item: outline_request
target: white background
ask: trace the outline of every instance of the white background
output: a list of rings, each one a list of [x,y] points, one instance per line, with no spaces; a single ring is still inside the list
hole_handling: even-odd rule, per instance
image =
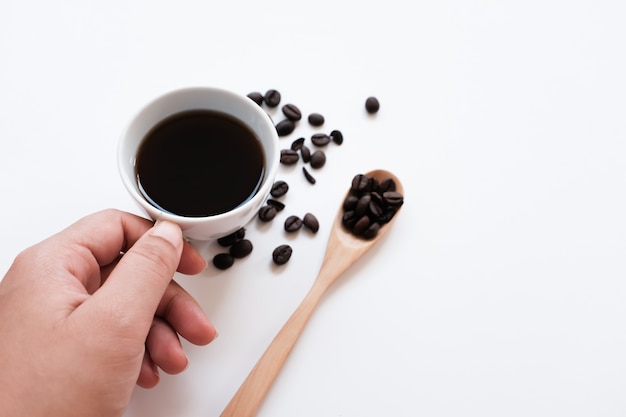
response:
[[[387,237],[333,286],[312,318],[257,415],[266,417],[495,416],[622,416],[626,414],[626,220],[625,129],[626,95],[626,8],[622,1],[335,1],[297,2],[279,1],[3,1],[0,14],[0,214],[0,273],[4,273],[17,253],[89,213],[110,207],[141,213],[124,190],[116,169],[116,143],[126,122],[144,103],[171,89],[194,85],[220,86],[243,94],[275,88],[305,113],[321,112],[327,123],[319,130],[302,123],[284,142],[319,131],[342,130],[345,144],[327,147],[327,166],[314,172],[318,184],[308,185],[298,168],[281,168],[279,176],[290,184],[285,211],[271,224],[250,223],[247,234],[255,246],[253,253],[224,273],[210,267],[198,277],[176,277],[200,302],[219,330],[218,340],[205,347],[187,346],[191,366],[180,376],[168,376],[153,390],[137,389],[125,417],[217,417],[268,344],[306,293],[321,263],[330,223],[353,175],[378,167],[394,171],[405,185],[406,205]],[[319,233],[287,236],[281,229],[285,216],[314,212],[322,223]],[[284,268],[273,267],[270,258],[274,246],[291,243],[295,255]],[[382,108],[374,118],[365,114],[364,101],[370,94],[378,97]],[[209,259],[218,249],[213,243],[198,246]]]

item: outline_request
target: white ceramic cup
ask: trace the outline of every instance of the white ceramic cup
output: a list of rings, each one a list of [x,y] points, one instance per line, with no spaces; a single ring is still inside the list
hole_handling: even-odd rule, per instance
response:
[[[179,225],[187,238],[198,240],[211,240],[230,234],[249,223],[264,203],[269,194],[279,167],[280,152],[277,131],[270,117],[259,105],[247,97],[223,89],[211,87],[190,87],[169,92],[153,100],[140,110],[130,121],[120,138],[117,157],[118,168],[123,184],[133,198],[152,220],[169,220]],[[136,172],[136,156],[143,139],[158,123],[172,115],[189,110],[212,110],[225,113],[241,121],[253,131],[261,143],[261,147],[265,153],[265,174],[257,193],[250,199],[241,205],[227,212],[204,217],[185,217],[161,210],[148,202],[139,189]]]

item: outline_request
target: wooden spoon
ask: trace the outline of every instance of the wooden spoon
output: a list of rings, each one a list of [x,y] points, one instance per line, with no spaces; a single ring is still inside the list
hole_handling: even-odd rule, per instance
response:
[[[387,223],[381,227],[376,237],[370,240],[366,240],[353,235],[342,226],[343,209],[341,206],[333,223],[322,265],[317,277],[308,293],[297,308],[278,333],[222,413],[220,417],[253,417],[256,413],[262,402],[313,312],[324,294],[334,281],[375,244],[379,241],[397,217],[398,213]],[[384,170],[375,170],[364,175],[376,178],[379,182],[391,177],[396,182],[396,189],[399,193],[404,194],[402,185],[396,176]]]

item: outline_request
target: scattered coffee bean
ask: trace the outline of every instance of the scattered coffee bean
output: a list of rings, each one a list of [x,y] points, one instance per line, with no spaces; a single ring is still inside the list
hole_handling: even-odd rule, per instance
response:
[[[300,111],[298,107],[292,104],[287,104],[282,107],[282,111],[285,116],[289,119],[293,121],[299,121],[302,117],[301,111]]]
[[[308,122],[313,126],[314,126],[318,127],[323,125],[325,120],[323,115],[322,115],[318,113],[310,113],[308,117]]]
[[[218,244],[223,247],[227,247],[231,246],[237,242],[245,237],[245,228],[241,228],[236,231],[226,236],[217,239]]]
[[[253,246],[250,240],[246,239],[242,239],[237,242],[232,246],[230,247],[229,252],[232,257],[237,258],[242,258],[248,256],[252,252]]]
[[[304,143],[305,139],[304,137],[300,137],[292,142],[290,149],[295,150],[300,150]]]
[[[220,253],[214,256],[212,261],[214,266],[219,269],[224,270],[225,270],[231,267],[234,263],[234,257],[228,253]]]
[[[281,98],[281,93],[274,89],[270,89],[265,93],[264,100],[267,106],[272,108],[276,107],[280,104]]]
[[[341,131],[337,130],[333,130],[330,134],[331,140],[338,145],[341,145],[343,142],[343,135]]]
[[[280,159],[280,163],[287,165],[292,165],[298,162],[299,158],[298,152],[290,149],[283,149],[282,151],[281,149]]]
[[[379,183],[376,179],[362,174],[354,175],[348,194],[344,200],[343,205],[342,225],[354,235],[367,239],[373,239],[378,233],[382,225],[390,221],[404,202],[404,196],[396,190],[395,182],[386,179]]]
[[[365,106],[367,112],[371,114],[378,112],[380,105],[378,99],[375,97],[371,96],[366,99]]]
[[[320,150],[317,150],[311,154],[310,161],[311,167],[316,169],[320,168],[324,166],[326,162],[326,156],[324,152]]]
[[[310,150],[307,146],[303,145],[302,146],[300,149],[300,151],[302,158],[303,162],[308,163],[310,160],[311,154]]]
[[[313,232],[313,233],[317,233],[319,229],[319,223],[317,218],[311,213],[306,213],[303,219],[303,225]]]
[[[287,136],[288,135],[292,133],[295,129],[295,124],[293,120],[287,119],[285,119],[281,121],[275,126],[279,137]]]
[[[278,211],[276,207],[270,204],[268,204],[261,207],[258,212],[258,216],[261,221],[266,222],[273,220],[276,215]]]
[[[284,195],[288,192],[289,188],[289,184],[282,180],[278,180],[273,183],[273,184],[271,188],[270,193],[273,197],[279,197]]]
[[[329,144],[331,140],[330,136],[324,133],[316,133],[311,136],[311,140],[313,144],[320,147],[325,146]]]
[[[255,92],[257,91],[247,94],[247,97],[251,99],[257,104],[260,106],[263,102],[263,95],[259,92]]]
[[[295,215],[288,216],[284,223],[284,229],[285,231],[290,233],[298,231],[302,226],[303,224],[302,219]]]
[[[314,184],[316,183],[316,179],[310,174],[306,168],[307,167],[302,167],[303,173],[306,179],[310,184]]]
[[[292,254],[292,249],[289,245],[283,244],[274,249],[272,254],[273,262],[278,265],[283,265],[288,262]]]
[[[272,199],[268,199],[267,202],[267,204],[273,206],[277,211],[281,211],[285,208],[285,204],[277,200]]]

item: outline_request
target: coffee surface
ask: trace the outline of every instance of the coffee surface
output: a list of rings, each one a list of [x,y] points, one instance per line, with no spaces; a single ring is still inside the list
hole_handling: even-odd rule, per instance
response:
[[[145,137],[138,151],[135,170],[139,188],[149,202],[160,209],[180,216],[201,217],[219,214],[234,209],[252,198],[260,187],[265,174],[265,156],[259,140],[252,130],[240,121],[226,114],[209,110],[192,110],[173,115],[156,125]]]

